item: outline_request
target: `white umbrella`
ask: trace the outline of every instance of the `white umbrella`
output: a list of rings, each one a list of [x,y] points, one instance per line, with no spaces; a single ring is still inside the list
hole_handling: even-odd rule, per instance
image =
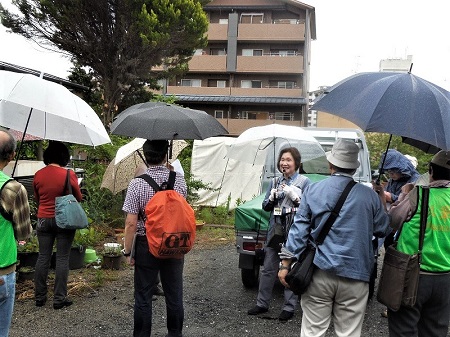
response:
[[[325,152],[320,144],[314,137],[301,127],[289,126],[278,124],[272,124],[264,126],[255,127],[248,129],[242,133],[230,147],[227,152],[229,158],[257,165],[262,165],[267,163],[267,158],[273,158],[273,170],[275,170],[277,157],[280,150],[286,147],[296,147],[300,152],[303,164],[303,168],[306,172],[310,171],[315,173],[320,172],[326,173],[328,168],[325,156]]]
[[[0,125],[13,129],[44,139],[95,146],[111,142],[107,132],[100,119],[92,108],[83,100],[69,91],[66,87],[33,75],[0,70]]]
[[[141,138],[136,138],[134,140],[119,148],[114,159],[109,164],[103,176],[101,187],[106,188],[115,194],[127,188],[129,183],[136,175],[137,170],[139,169],[143,171],[145,168],[145,159],[142,151],[142,147],[146,140]],[[172,147],[172,158],[168,160],[171,164],[183,149],[189,144],[183,140],[174,140]]]

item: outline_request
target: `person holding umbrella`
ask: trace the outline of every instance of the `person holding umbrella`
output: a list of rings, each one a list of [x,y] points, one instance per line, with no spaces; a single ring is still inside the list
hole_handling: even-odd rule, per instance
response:
[[[428,205],[422,205],[422,196],[425,187],[411,184],[404,185],[398,204],[393,204],[389,212],[391,219],[391,225],[400,232],[398,238],[397,249],[403,253],[412,254],[417,252],[420,222],[421,207],[429,206],[421,259],[419,283],[416,302],[413,308],[402,307],[397,311],[388,310],[389,335],[393,337],[408,336],[447,336],[450,314],[450,211],[450,151],[441,151],[434,155],[429,165],[429,183],[427,187],[429,191]]]
[[[294,208],[298,207],[302,196],[302,192],[310,183],[310,179],[304,176],[299,174],[301,166],[301,155],[297,148],[293,147],[289,147],[281,150],[278,157],[277,168],[282,174],[281,178],[273,180],[267,191],[262,205],[263,209],[270,212],[267,246],[265,247],[264,268],[261,274],[257,299],[256,306],[248,310],[248,315],[256,315],[267,312],[269,306],[273,288],[276,280],[280,260],[278,255],[281,249],[281,245],[285,242],[288,232],[293,220]],[[286,321],[292,318],[299,298],[289,289],[285,287],[284,294],[284,303],[282,311],[279,317],[279,321]]]
[[[176,258],[158,259],[150,253],[146,233],[145,223],[141,214],[145,214],[145,207],[155,193],[154,189],[143,179],[138,177],[130,180],[122,210],[126,213],[125,226],[125,237],[123,253],[130,265],[134,265],[134,297],[135,301],[134,308],[134,331],[133,336],[151,336],[152,324],[152,298],[156,288],[156,282],[159,272],[166,300],[167,321],[168,337],[181,337],[182,333],[184,317],[183,296],[183,278],[184,258]],[[169,142],[165,140],[147,140],[143,146],[144,156],[148,167],[145,173],[151,176],[159,186],[168,180],[170,170],[166,165]],[[183,177],[177,172],[174,186],[174,190],[186,198],[187,194],[187,186]]]
[[[16,148],[16,141],[10,133],[2,130],[0,133],[0,185],[1,189],[0,202],[0,336],[8,336],[14,306],[16,277],[17,249],[16,240],[24,240],[29,237],[32,231],[27,191],[24,186],[6,175],[3,170],[14,157]]]

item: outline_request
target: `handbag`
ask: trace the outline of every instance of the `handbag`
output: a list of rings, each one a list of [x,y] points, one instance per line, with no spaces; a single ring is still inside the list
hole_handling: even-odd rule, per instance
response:
[[[401,252],[396,249],[397,242],[389,246],[386,251],[377,291],[377,300],[389,309],[393,311],[398,311],[401,306],[409,307],[413,307],[416,303],[420,272],[421,255],[428,213],[428,205],[429,189],[423,186],[420,221],[418,253],[412,255]]]
[[[68,195],[60,196],[55,198],[55,218],[57,226],[63,229],[82,229],[88,227],[88,220],[85,212],[72,193],[72,187],[70,183],[70,173],[68,169],[67,171],[66,180],[65,184],[64,191],[68,191]]]
[[[333,210],[331,212],[324,226],[319,234],[317,239],[314,242],[308,241],[307,246],[300,256],[298,261],[293,264],[291,269],[286,276],[286,281],[289,285],[289,289],[297,295],[303,294],[307,289],[311,281],[316,266],[313,263],[316,251],[318,245],[322,244],[332,226],[339,214],[340,210],[346,199],[350,191],[356,183],[353,179],[346,186]]]

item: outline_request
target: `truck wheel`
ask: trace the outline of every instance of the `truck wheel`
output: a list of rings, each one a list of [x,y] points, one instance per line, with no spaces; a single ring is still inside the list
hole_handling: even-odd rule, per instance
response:
[[[242,268],[241,271],[241,276],[244,287],[248,288],[252,288],[257,286],[259,282],[259,275],[260,267],[259,265],[255,265],[254,264],[253,269],[246,269]]]

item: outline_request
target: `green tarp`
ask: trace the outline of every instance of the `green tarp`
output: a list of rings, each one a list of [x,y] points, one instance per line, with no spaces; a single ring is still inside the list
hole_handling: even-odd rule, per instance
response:
[[[263,210],[262,207],[262,203],[264,199],[265,193],[247,202],[246,202],[239,206],[235,210],[235,230],[250,231],[267,230],[268,226],[268,222],[270,213]],[[316,182],[324,179],[328,177],[327,175],[311,174],[303,174],[312,180],[312,182]]]

